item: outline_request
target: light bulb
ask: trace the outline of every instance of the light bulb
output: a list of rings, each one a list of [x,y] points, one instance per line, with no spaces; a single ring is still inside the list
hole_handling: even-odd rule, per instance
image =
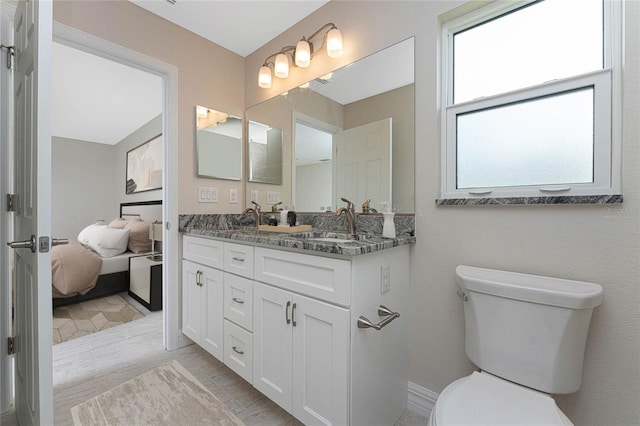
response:
[[[311,57],[310,46],[306,40],[302,40],[297,43],[295,53],[295,65],[301,68],[305,68],[310,66]]]
[[[258,85],[262,88],[271,88],[272,82],[271,70],[270,70],[268,66],[264,65],[260,68],[259,72]]]
[[[275,72],[276,77],[281,78],[287,78],[289,74],[289,63],[288,58],[285,54],[281,53],[276,56],[275,61],[274,74]]]
[[[337,58],[341,56],[343,52],[343,46],[341,33],[336,27],[327,33],[327,42],[326,40],[327,55],[332,58]]]

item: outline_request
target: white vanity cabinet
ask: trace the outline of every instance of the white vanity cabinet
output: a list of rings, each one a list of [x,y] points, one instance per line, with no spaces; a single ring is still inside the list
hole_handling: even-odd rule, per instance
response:
[[[185,235],[183,241],[183,332],[221,360],[237,373],[272,400],[306,424],[345,425],[393,425],[407,407],[408,383],[408,333],[409,246],[405,245],[348,258],[340,258],[218,241]],[[212,297],[202,289],[212,287]],[[358,327],[366,322],[373,327]]]

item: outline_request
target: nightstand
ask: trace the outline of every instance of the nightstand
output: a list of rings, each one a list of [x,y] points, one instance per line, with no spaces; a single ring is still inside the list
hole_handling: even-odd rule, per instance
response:
[[[151,311],[157,311],[162,309],[162,254],[148,255],[132,257],[129,260],[129,274],[130,278],[129,295],[131,296]]]

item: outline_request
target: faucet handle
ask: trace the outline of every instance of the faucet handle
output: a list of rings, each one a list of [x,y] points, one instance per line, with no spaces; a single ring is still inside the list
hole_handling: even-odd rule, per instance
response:
[[[277,212],[278,210],[277,206],[282,204],[282,201],[281,201],[279,202],[278,202],[274,204],[272,204],[271,209],[272,212]]]
[[[254,204],[256,212],[260,213],[261,209],[260,203],[259,205],[257,202],[253,201],[250,202],[253,204]]]
[[[354,203],[347,199],[343,197],[341,197],[341,200],[346,203],[347,203],[347,209],[353,211],[355,207]]]

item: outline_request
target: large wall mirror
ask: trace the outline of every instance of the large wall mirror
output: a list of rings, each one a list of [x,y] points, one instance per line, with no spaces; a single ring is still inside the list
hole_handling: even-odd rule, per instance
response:
[[[414,39],[410,38],[294,89],[252,107],[246,111],[246,119],[264,124],[271,128],[282,129],[282,183],[278,186],[248,184],[247,194],[278,191],[284,204],[301,212],[333,211],[344,204],[339,198],[347,197],[356,204],[358,212],[362,203],[369,199],[371,207],[380,210],[380,203],[391,201],[395,211],[401,213],[414,213]],[[260,195],[259,202],[267,200]]]
[[[241,180],[242,174],[242,119],[237,117],[202,106],[196,106],[196,132],[197,154],[197,176],[202,177],[233,180]]]

